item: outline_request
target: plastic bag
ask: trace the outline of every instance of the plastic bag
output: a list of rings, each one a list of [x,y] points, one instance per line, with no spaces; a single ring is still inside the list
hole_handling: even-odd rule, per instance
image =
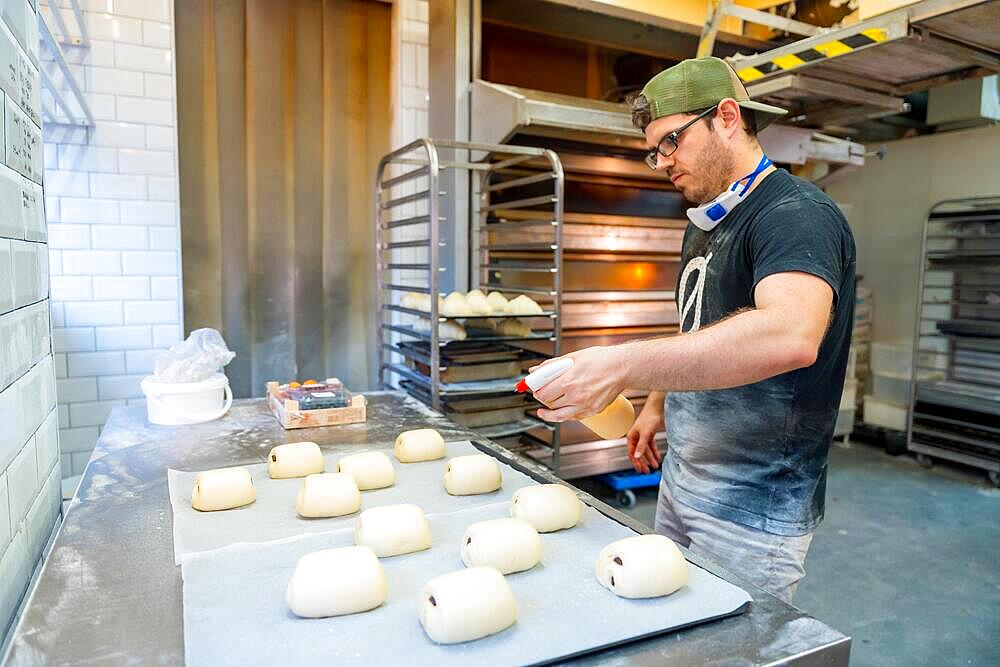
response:
[[[166,352],[160,355],[155,363],[154,376],[155,380],[161,382],[195,382],[205,380],[216,374],[235,357],[235,353],[229,350],[220,333],[216,330],[209,328],[194,330],[187,339],[174,345]]]

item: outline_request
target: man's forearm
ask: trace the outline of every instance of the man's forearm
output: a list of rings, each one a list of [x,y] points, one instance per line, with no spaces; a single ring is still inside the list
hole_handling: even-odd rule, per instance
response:
[[[792,313],[775,314],[759,310],[747,310],[696,332],[672,337],[630,343],[616,347],[616,353],[621,355],[625,375],[624,382],[628,388],[659,392],[711,390],[745,385],[812,364],[815,359],[816,348],[797,334]]]
[[[643,407],[643,412],[654,410],[662,414],[664,410],[664,401],[666,396],[665,392],[653,390],[649,392]]]

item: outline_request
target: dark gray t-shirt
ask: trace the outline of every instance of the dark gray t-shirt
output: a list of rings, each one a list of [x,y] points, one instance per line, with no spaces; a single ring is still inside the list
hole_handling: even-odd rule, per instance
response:
[[[689,225],[685,233],[677,295],[682,334],[706,327],[742,309],[755,307],[754,289],[763,278],[779,272],[802,272],[818,276],[830,284],[834,294],[832,318],[814,365],[741,387],[719,390],[669,393],[666,402],[667,453],[663,468],[664,478],[676,500],[707,514],[778,535],[802,535],[814,529],[823,517],[828,455],[845,377],[853,320],[856,259],[853,235],[838,207],[820,189],[780,169],[770,174],[710,233]],[[747,341],[743,354],[754,355],[753,341]]]

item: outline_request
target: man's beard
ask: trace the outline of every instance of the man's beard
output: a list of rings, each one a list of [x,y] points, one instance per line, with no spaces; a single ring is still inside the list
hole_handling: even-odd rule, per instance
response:
[[[723,144],[717,133],[711,131],[710,138],[695,157],[694,164],[698,171],[697,180],[689,190],[681,189],[687,200],[700,205],[704,204],[714,199],[727,188],[731,185],[735,162],[734,156],[729,148]]]

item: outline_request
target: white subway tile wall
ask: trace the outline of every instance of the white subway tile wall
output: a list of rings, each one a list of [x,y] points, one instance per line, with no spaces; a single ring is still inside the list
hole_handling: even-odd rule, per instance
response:
[[[30,578],[55,525],[60,510],[59,419],[56,407],[56,372],[65,372],[66,358],[54,359],[49,296],[50,271],[61,275],[61,257],[51,262],[47,243],[54,239],[70,248],[87,248],[89,230],[68,225],[49,236],[46,226],[41,183],[43,156],[40,122],[39,75],[36,67],[38,47],[37,20],[32,4],[24,0],[5,0],[0,11],[0,104],[4,110],[4,123],[0,124],[0,223],[0,644],[5,637],[29,585]],[[89,197],[89,182],[86,176],[51,165],[46,177],[66,192]],[[90,299],[89,284],[59,278],[56,290],[66,300]],[[62,346],[76,350],[89,343],[74,330],[59,340]],[[15,79],[8,73],[21,72]]]
[[[84,93],[97,121],[90,133],[67,126],[45,126],[46,205],[49,225],[49,270],[53,276],[53,323],[57,358],[55,362],[63,477],[81,474],[111,408],[142,397],[138,381],[152,370],[158,352],[181,339],[180,227],[177,188],[175,81],[173,58],[173,23],[169,0],[90,0],[81,3],[92,44],[90,49],[67,49],[67,57],[79,71]],[[63,8],[71,32],[75,24],[67,8]],[[43,3],[41,12],[49,16],[53,2]]]

